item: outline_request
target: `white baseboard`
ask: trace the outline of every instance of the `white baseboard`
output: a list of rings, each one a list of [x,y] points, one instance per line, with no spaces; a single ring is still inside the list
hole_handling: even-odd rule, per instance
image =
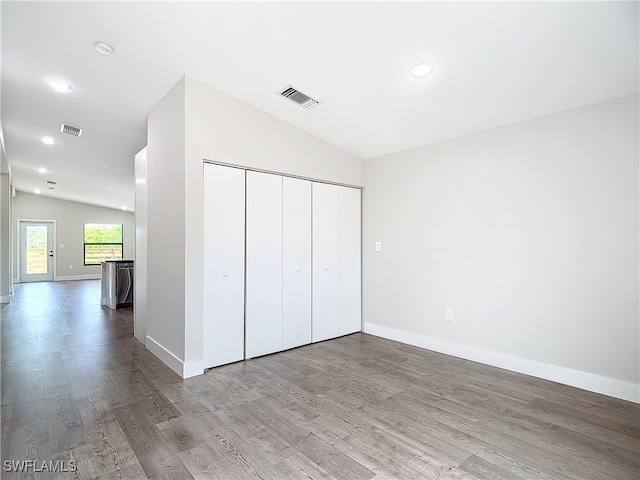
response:
[[[633,402],[640,403],[640,385],[626,382],[586,372],[524,358],[452,343],[431,337],[371,323],[364,323],[364,332],[373,335],[480,363],[536,377]]]
[[[101,274],[86,274],[82,275],[71,275],[59,276],[55,276],[54,281],[62,281],[85,280],[94,280],[101,279]]]
[[[149,350],[172,370],[183,378],[187,378],[202,374],[204,373],[203,364],[202,360],[191,362],[184,362],[152,338],[147,335],[145,345],[148,350]]]
[[[6,304],[11,302],[11,295],[8,295],[4,296],[0,296],[0,304]]]
[[[97,280],[101,279],[101,274],[84,274],[82,275],[63,275],[65,276],[55,275],[54,277],[54,281],[63,281],[86,280]],[[14,279],[13,282],[15,284],[20,284],[19,279]]]
[[[192,377],[203,374],[204,370],[203,365],[204,365],[203,360],[197,360],[199,361],[185,362],[183,366],[183,373],[182,377],[186,379]]]
[[[183,362],[171,352],[164,347],[149,336],[147,334],[145,345],[148,350],[149,350],[164,363],[175,372],[182,377]]]

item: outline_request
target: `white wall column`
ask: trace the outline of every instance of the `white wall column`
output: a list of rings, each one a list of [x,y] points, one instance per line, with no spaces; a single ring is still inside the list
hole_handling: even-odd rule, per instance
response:
[[[12,233],[13,227],[11,219],[12,191],[10,176],[8,173],[1,173],[0,176],[0,303],[9,303],[11,299],[12,289],[13,285],[11,248],[12,244]]]
[[[148,266],[147,262],[148,234],[148,220],[147,216],[148,202],[147,184],[148,178],[148,167],[147,146],[134,156],[135,200],[134,218],[135,226],[135,245],[134,254],[135,258],[134,271],[134,302],[135,306],[134,313],[134,337],[143,343],[146,342],[147,301],[148,293]]]

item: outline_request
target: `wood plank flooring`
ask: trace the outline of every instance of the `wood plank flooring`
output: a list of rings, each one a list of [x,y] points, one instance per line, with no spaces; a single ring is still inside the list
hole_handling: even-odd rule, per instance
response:
[[[362,334],[357,334],[211,370],[198,377],[182,381],[133,338],[132,309],[113,310],[99,306],[100,281],[17,284],[13,303],[2,306],[2,406],[2,478],[123,479],[320,479],[563,480],[638,480],[640,476],[640,407],[634,404]],[[8,471],[7,462],[31,460],[36,463],[22,471]],[[48,461],[49,472],[41,468]]]

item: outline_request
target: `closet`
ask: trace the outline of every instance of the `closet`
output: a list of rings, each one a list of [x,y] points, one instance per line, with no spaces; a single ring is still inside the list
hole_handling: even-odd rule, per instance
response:
[[[252,171],[246,171],[246,284],[246,359],[311,343],[311,211],[311,181]]]
[[[215,164],[205,163],[204,202],[203,349],[206,368],[255,357],[355,332],[361,330],[361,270],[360,189]]]
[[[313,308],[312,341],[316,342],[355,332],[361,330],[361,193],[359,189],[313,182]]]

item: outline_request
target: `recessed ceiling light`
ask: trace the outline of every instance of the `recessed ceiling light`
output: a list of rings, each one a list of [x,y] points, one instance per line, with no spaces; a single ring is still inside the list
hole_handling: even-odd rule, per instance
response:
[[[42,142],[48,145],[52,145],[58,142],[53,138],[48,136],[43,136],[41,137],[40,137]]]
[[[426,63],[420,63],[415,65],[410,68],[410,72],[416,77],[421,78],[425,77],[432,73],[433,69],[434,68],[430,65]]]
[[[100,53],[104,55],[111,55],[113,52],[113,47],[110,45],[104,42],[99,41],[95,43],[95,49]]]
[[[49,77],[46,82],[56,91],[62,93],[70,92],[73,88],[73,86],[67,82],[59,78]]]
[[[34,193],[36,194],[40,194],[41,193],[40,189],[35,189]]]
[[[43,167],[39,167],[41,168],[38,168],[38,172],[43,174],[46,173],[47,173],[47,169]]]

